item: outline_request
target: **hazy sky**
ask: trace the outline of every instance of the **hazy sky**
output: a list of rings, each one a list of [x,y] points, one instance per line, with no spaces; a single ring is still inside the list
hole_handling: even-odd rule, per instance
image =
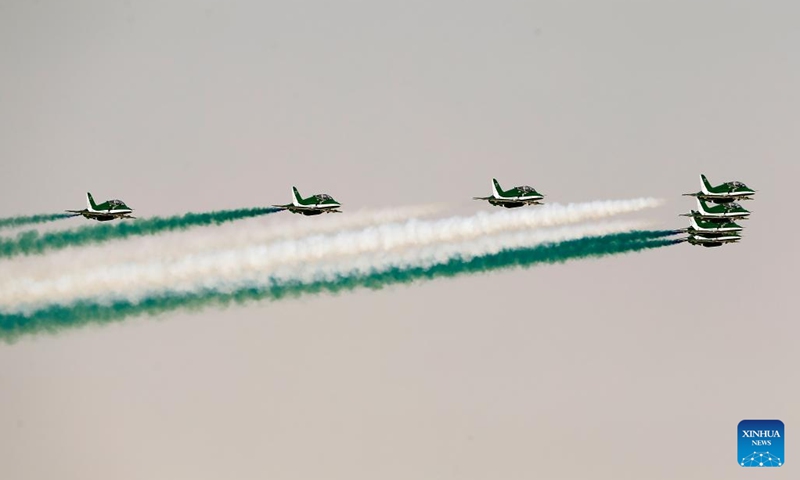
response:
[[[743,418],[779,418],[787,425],[786,465],[773,474],[790,479],[800,471],[800,386],[793,368],[800,363],[800,326],[795,312],[798,262],[794,191],[799,180],[800,72],[798,2],[698,1],[517,2],[411,1],[179,2],[0,1],[0,217],[82,208],[87,189],[98,198],[122,198],[145,216],[288,202],[290,184],[305,193],[330,192],[349,209],[450,201],[460,213],[491,209],[469,197],[488,194],[492,175],[506,185],[531,184],[555,202],[656,195],[669,203],[646,216],[668,228],[680,226],[701,171],[714,182],[741,180],[759,190],[740,245],[708,250],[682,245],[634,255],[388,289],[133,320],[0,345],[0,479],[122,479],[440,479],[531,478],[554,479],[668,479],[751,478],[755,473],[736,465],[736,426]],[[286,215],[253,220],[270,224],[316,220]]]

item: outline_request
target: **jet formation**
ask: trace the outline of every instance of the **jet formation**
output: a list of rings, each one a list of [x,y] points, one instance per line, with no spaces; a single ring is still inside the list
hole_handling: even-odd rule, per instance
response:
[[[319,215],[325,213],[342,213],[340,209],[342,205],[329,194],[316,194],[303,198],[296,187],[292,186],[292,202],[287,204],[271,205],[276,208],[307,216]],[[473,197],[479,200],[487,200],[490,204],[507,208],[514,208],[529,205],[541,205],[544,196],[529,186],[518,186],[508,190],[503,190],[496,179],[492,179],[492,195],[487,197]],[[87,208],[82,210],[65,210],[75,216],[83,216],[88,219],[100,221],[107,221],[116,219],[135,218],[130,214],[134,211],[120,200],[109,200],[98,205],[94,201],[91,193],[87,193]]]
[[[743,227],[734,222],[747,219],[751,213],[736,202],[740,200],[751,200],[756,191],[739,181],[727,182],[717,186],[712,186],[704,174],[700,174],[701,191],[683,195],[696,197],[697,209],[681,215],[691,217],[690,226],[683,230],[689,236],[684,240],[692,245],[698,245],[706,247],[716,247],[740,241]],[[708,202],[715,204],[710,206]]]
[[[281,205],[273,205],[273,207],[308,216],[317,215],[324,213],[340,213],[341,204],[328,194],[317,194],[304,198],[298,193],[297,187],[292,186],[292,203]],[[136,219],[131,215],[134,210],[120,200],[108,200],[100,204],[95,202],[90,192],[86,192],[87,208],[80,210],[66,210],[66,212],[89,219],[103,222],[118,219]]]
[[[728,182],[715,186],[711,185],[705,175],[700,174],[701,191],[683,195],[696,197],[697,209],[680,215],[690,217],[690,226],[678,231],[689,235],[682,240],[692,245],[708,247],[716,247],[740,241],[743,228],[735,222],[748,219],[751,213],[736,202],[743,200],[751,200],[756,191],[739,181]],[[486,201],[493,206],[512,208],[542,204],[544,196],[532,187],[527,185],[514,187],[508,190],[503,190],[498,181],[492,178],[492,195],[484,197],[474,197],[472,199]],[[303,199],[296,187],[292,186],[292,202],[287,204],[272,205],[276,208],[307,216],[319,215],[325,213],[341,213],[341,204],[329,194],[315,194]],[[120,200],[108,200],[100,204],[96,204],[91,194],[87,192],[87,208],[80,210],[65,210],[75,216],[82,216],[88,219],[103,221],[118,219],[133,219],[133,209]]]

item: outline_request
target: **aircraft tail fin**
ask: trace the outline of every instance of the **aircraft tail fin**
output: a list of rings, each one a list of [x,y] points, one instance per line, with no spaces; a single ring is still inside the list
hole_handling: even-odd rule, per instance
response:
[[[504,192],[501,187],[498,181],[494,178],[492,180],[492,189],[494,196],[498,198],[502,196]]]
[[[704,174],[700,174],[701,186],[701,190],[705,193],[710,193],[711,186],[709,182]]]
[[[292,203],[297,206],[303,205],[302,204],[302,200],[303,200],[299,192],[295,186],[292,186]]]
[[[97,209],[97,205],[96,205],[92,196],[91,193],[87,192],[87,205],[90,210],[95,210]]]

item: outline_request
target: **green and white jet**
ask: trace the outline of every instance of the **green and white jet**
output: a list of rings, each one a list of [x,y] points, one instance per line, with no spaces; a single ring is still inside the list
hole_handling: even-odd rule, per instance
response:
[[[297,213],[308,216],[317,215],[324,213],[341,213],[341,211],[336,209],[341,208],[341,204],[327,194],[319,194],[313,195],[307,198],[303,199],[294,185],[292,188],[292,203],[283,205],[272,205],[275,207],[287,210],[293,213]]]
[[[695,234],[707,237],[724,236],[741,232],[744,228],[733,222],[722,222],[706,221],[701,218],[693,217],[691,220],[690,226],[686,229],[683,230],[691,235]]]
[[[712,186],[706,177],[700,173],[701,187],[701,192],[684,194],[684,196],[694,196],[700,199],[720,204],[725,203],[730,203],[739,200],[751,200],[755,191],[743,183],[738,181],[731,182],[727,182],[717,186]]]
[[[91,194],[87,192],[87,208],[82,210],[66,210],[66,212],[74,214],[73,216],[82,216],[86,218],[101,221],[110,221],[110,220],[127,218],[132,219],[136,217],[130,216],[133,210],[120,200],[109,200],[100,204],[96,204]]]
[[[539,205],[544,197],[533,188],[529,186],[518,186],[506,191],[503,190],[496,179],[492,179],[492,195],[488,197],[473,197],[473,199],[480,200],[487,200],[491,205],[500,206],[507,208],[512,208],[521,207],[527,205]]]
[[[698,211],[693,210],[687,214],[680,214],[683,216],[688,216],[708,221],[722,221],[734,219],[745,219],[750,216],[750,211],[746,210],[737,203],[729,203],[713,206],[709,206],[704,200],[697,198]]]
[[[725,244],[738,242],[741,238],[736,232],[719,236],[711,236],[696,234],[690,234],[688,238],[684,240],[692,245],[697,245],[705,247],[717,247]]]

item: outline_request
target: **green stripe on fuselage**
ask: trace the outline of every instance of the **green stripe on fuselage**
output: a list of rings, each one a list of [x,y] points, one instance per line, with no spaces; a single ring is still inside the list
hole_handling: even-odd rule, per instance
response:
[[[701,179],[705,188],[709,193],[717,195],[742,194],[752,194],[754,191],[741,182],[727,182],[716,186],[712,186],[706,177],[701,174]]]

